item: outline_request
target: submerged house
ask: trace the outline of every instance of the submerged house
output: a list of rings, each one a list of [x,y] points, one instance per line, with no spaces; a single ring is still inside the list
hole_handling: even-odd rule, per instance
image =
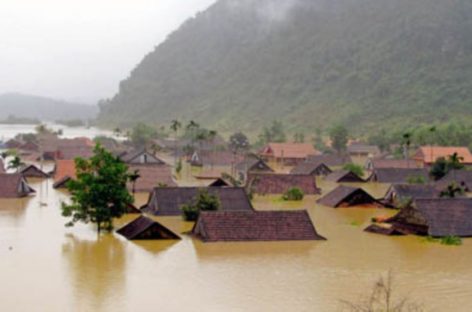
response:
[[[309,155],[306,160],[307,162],[318,163],[322,163],[331,168],[332,167],[341,167],[345,165],[345,164],[352,163],[352,159],[351,158],[348,154],[344,155],[338,154],[322,154],[320,155]]]
[[[447,188],[450,184],[454,183],[459,186],[460,186],[467,192],[471,192],[472,190],[472,171],[468,170],[451,170],[448,174],[438,181],[436,183],[436,187],[441,190],[443,190]]]
[[[21,169],[20,172],[24,177],[31,178],[49,178],[49,175],[34,165],[28,165]]]
[[[302,174],[288,174],[266,173],[250,173],[248,177],[247,186],[248,190],[257,194],[265,195],[270,194],[283,194],[291,188],[297,187],[303,191],[307,195],[320,194],[320,189],[316,185],[315,179],[312,175]]]
[[[472,165],[472,155],[467,147],[455,147],[433,146],[421,146],[416,152],[413,158],[419,166],[428,167],[432,165],[437,159],[442,158],[446,159],[456,153],[460,160],[464,165],[468,166]]]
[[[312,144],[306,143],[269,143],[262,149],[260,153],[260,157],[266,161],[279,163],[285,165],[293,166],[301,162],[306,160],[309,155],[316,155],[320,154],[313,146]]]
[[[327,206],[335,208],[341,207],[342,208],[346,207],[359,206],[371,206],[377,207],[381,206],[379,202],[369,194],[361,188],[358,188],[340,185],[332,191],[327,194],[321,198],[317,200],[317,203]]]
[[[288,241],[311,240],[325,240],[325,238],[318,234],[306,210],[299,211],[231,211],[201,212],[192,230],[193,235],[205,242],[244,241]]]
[[[347,151],[350,156],[357,157],[373,157],[377,156],[381,154],[380,150],[377,146],[373,145],[369,145],[361,142],[352,142],[351,144],[347,146]]]
[[[117,233],[125,237],[130,240],[154,240],[177,239],[181,238],[176,234],[161,224],[145,216],[141,216],[127,224],[118,230],[117,229]]]
[[[152,191],[155,187],[162,186],[173,187],[177,186],[176,182],[173,179],[172,174],[171,167],[164,165],[135,165],[133,164],[129,166],[128,171],[131,175],[136,172],[139,176],[135,183],[131,182],[128,182],[128,189],[137,192],[143,192],[147,193]]]
[[[366,181],[353,172],[348,170],[338,170],[340,171],[335,171],[330,174],[326,176],[325,180],[327,181],[339,183],[361,183]]]
[[[263,172],[270,173],[275,172],[266,162],[256,155],[251,154],[246,156],[244,160],[236,164],[235,169],[238,178],[243,181],[246,181],[248,173],[253,172]]]
[[[201,151],[196,151],[190,156],[189,162],[192,166],[196,166],[200,167],[204,166],[213,167],[213,166],[220,167],[227,167],[232,166],[242,161],[242,156],[231,152],[226,150],[214,151],[203,150]]]
[[[24,197],[36,192],[35,190],[29,186],[25,178],[20,174],[7,174],[3,173],[5,174],[0,174],[0,198],[15,198]]]
[[[306,174],[314,176],[325,176],[331,173],[332,173],[332,171],[328,166],[323,163],[307,162],[301,162],[289,172],[292,174]]]
[[[380,169],[375,169],[372,173],[368,180],[369,182],[386,183],[408,183],[412,179],[422,179],[425,183],[429,181],[429,173],[427,169],[423,168],[408,169],[402,168],[384,168]]]
[[[59,159],[72,160],[78,157],[85,158],[90,158],[93,154],[93,149],[95,145],[93,141],[89,139],[84,137],[71,139],[61,139],[56,136],[49,135],[45,136],[41,136],[39,139],[39,149],[41,152],[40,156],[45,160],[57,160]]]
[[[393,184],[388,190],[383,200],[386,205],[394,207],[399,203],[404,200],[428,199],[433,198],[439,198],[440,194],[440,191],[432,185],[412,184]]]
[[[56,160],[55,164],[54,175],[54,181],[53,188],[57,189],[60,188],[65,188],[68,181],[72,179],[76,179],[76,172],[75,161],[73,160]]]
[[[194,201],[200,191],[206,191],[219,199],[220,203],[220,210],[225,211],[254,211],[251,203],[244,189],[235,187],[158,187],[153,190],[149,197],[147,204],[140,208],[142,212],[158,216],[177,216],[182,214],[181,208],[183,205],[190,204]]]
[[[131,165],[166,165],[166,163],[161,159],[149,152],[145,149],[141,149],[141,150],[130,152],[126,152],[121,154],[120,159],[124,162]]]
[[[367,170],[372,171],[377,169],[392,168],[401,169],[420,168],[416,162],[414,160],[410,159],[389,159],[373,158],[369,158],[366,162],[365,167]]]
[[[396,230],[402,233],[406,234],[429,235],[435,237],[453,236],[466,237],[472,236],[472,199],[468,198],[440,199],[417,199],[408,207],[401,209],[399,213],[386,221]]]

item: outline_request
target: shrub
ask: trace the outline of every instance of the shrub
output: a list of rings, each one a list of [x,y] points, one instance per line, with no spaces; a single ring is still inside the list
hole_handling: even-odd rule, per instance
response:
[[[181,208],[183,215],[184,220],[189,221],[194,221],[198,218],[200,211],[214,211],[218,210],[220,206],[220,202],[217,196],[209,194],[207,190],[200,190],[197,195],[194,199],[193,202],[182,206]]]
[[[460,237],[456,236],[445,236],[440,239],[440,243],[444,245],[448,245],[457,246],[462,245],[462,240]]]
[[[303,191],[299,188],[297,187],[293,187],[286,191],[282,198],[287,201],[291,200],[292,201],[299,201],[303,200],[304,196],[304,195]]]
[[[410,184],[425,184],[426,182],[424,177],[422,176],[409,176],[407,179],[407,183]]]
[[[349,164],[345,164],[343,168],[345,170],[351,171],[352,172],[360,177],[361,177],[365,174],[364,173],[362,166],[352,163],[347,163]]]

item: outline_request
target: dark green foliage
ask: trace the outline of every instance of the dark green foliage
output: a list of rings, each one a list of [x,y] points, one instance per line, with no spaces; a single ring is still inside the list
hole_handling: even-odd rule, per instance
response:
[[[441,191],[440,196],[440,197],[445,198],[454,198],[465,194],[465,189],[462,187],[453,182],[454,183],[449,184],[445,190]]]
[[[252,0],[249,5],[235,6],[231,0],[223,0],[187,22],[167,40],[144,58],[127,79],[121,82],[119,92],[111,101],[102,101],[101,122],[108,124],[137,120],[148,122],[165,122],[179,116],[197,118],[203,123],[223,131],[238,129],[254,133],[275,119],[287,120],[288,131],[307,129],[312,132],[316,127],[328,127],[333,124],[345,124],[349,129],[369,133],[377,132],[380,125],[400,129],[407,125],[418,125],[418,120],[428,123],[443,121],[455,116],[465,121],[471,117],[472,89],[472,2],[464,0],[352,0],[348,1],[300,0],[279,19],[261,14],[268,1]],[[275,5],[286,0],[270,0]]]
[[[340,125],[334,127],[329,131],[329,135],[332,142],[332,148],[335,150],[339,153],[341,153],[345,151],[347,147],[348,137],[348,132],[346,128]]]
[[[182,170],[183,169],[182,160],[183,159],[179,158],[175,166],[175,170],[177,174],[181,174],[180,173]]]
[[[435,180],[439,180],[452,170],[460,170],[464,168],[464,166],[461,162],[461,158],[457,156],[457,152],[453,154],[446,159],[443,157],[438,158],[434,164],[432,166],[430,170],[430,174]]]
[[[181,208],[183,215],[184,220],[189,221],[194,221],[198,218],[200,211],[217,211],[220,207],[220,201],[218,197],[214,195],[210,194],[205,190],[200,190],[193,202],[182,206]]]
[[[24,164],[21,159],[18,155],[15,155],[12,160],[8,163],[8,169],[14,169],[18,172],[19,170]]]
[[[68,182],[67,187],[71,195],[71,204],[62,203],[62,216],[72,218],[66,225],[71,226],[78,222],[89,223],[93,223],[97,225],[98,233],[103,229],[110,231],[113,229],[113,218],[120,218],[125,212],[128,205],[133,203],[133,198],[129,193],[126,186],[129,178],[127,165],[107,151],[98,144],[94,150],[94,155],[88,160],[77,158],[75,161],[77,173],[77,179]]]
[[[250,148],[250,143],[248,138],[244,133],[240,132],[237,132],[230,136],[229,141],[229,146],[231,150],[235,152],[246,151]]]
[[[158,131],[154,128],[146,124],[142,123],[139,123],[133,127],[131,131],[130,138],[131,142],[137,147],[143,147],[150,143],[151,140],[159,137]]]
[[[426,182],[424,177],[422,176],[409,176],[407,179],[407,183],[410,184],[425,184]]]
[[[362,167],[362,166],[356,164],[350,163],[346,164],[343,167],[344,170],[350,171],[359,176],[360,177],[362,177],[364,175],[364,171]]]
[[[460,237],[454,236],[446,236],[440,239],[440,243],[444,245],[458,246],[462,245],[462,240]]]
[[[269,143],[282,143],[287,141],[286,137],[285,128],[282,122],[280,121],[274,120],[271,125],[270,127],[264,127],[262,133],[259,134],[259,145],[263,145]]]
[[[304,196],[304,195],[303,191],[299,188],[297,187],[293,187],[286,191],[282,197],[284,201],[299,201],[303,200]]]

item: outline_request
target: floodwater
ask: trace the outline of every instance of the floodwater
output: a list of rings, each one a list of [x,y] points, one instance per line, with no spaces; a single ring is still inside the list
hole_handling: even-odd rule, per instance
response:
[[[101,135],[112,136],[112,132],[105,130],[93,127],[68,127],[68,126],[51,123],[46,123],[47,127],[55,131],[62,130],[63,134],[60,136],[63,138],[86,137],[92,139],[96,137]],[[14,137],[19,133],[35,133],[35,129],[36,125],[0,124],[0,141],[6,141]]]
[[[284,203],[276,196],[255,198],[254,204],[257,209],[308,209],[318,231],[328,241],[291,242],[203,243],[181,233],[182,241],[157,241],[131,242],[115,234],[108,234],[98,237],[92,225],[78,225],[72,228],[64,228],[66,221],[60,214],[60,202],[67,200],[67,193],[52,190],[52,181],[29,180],[38,193],[34,197],[0,201],[0,311],[186,311],[190,309],[197,311],[346,311],[340,300],[356,302],[369,295],[372,286],[379,276],[391,270],[394,276],[394,289],[398,298],[406,297],[424,307],[425,311],[472,311],[472,239],[464,239],[462,246],[454,247],[429,242],[417,237],[388,237],[362,232],[373,216],[390,215],[392,211],[380,209],[335,209],[315,205],[315,196],[307,196],[303,202]],[[160,217],[158,221],[179,233],[190,231],[192,224],[184,222],[178,217]],[[386,190],[386,186],[370,184],[362,186],[379,198]],[[128,215],[115,223],[120,226],[133,219],[136,215]],[[336,185],[321,182],[324,194]],[[137,204],[146,202],[147,194],[137,194]]]
[[[36,197],[0,201],[0,311],[184,311],[190,307],[199,311],[344,311],[340,300],[356,301],[366,295],[377,278],[389,270],[393,271],[398,297],[407,296],[424,306],[427,311],[470,311],[472,307],[472,241],[466,239],[460,248],[422,241],[419,237],[387,237],[362,232],[373,216],[389,214],[389,210],[373,209],[335,209],[314,205],[315,197],[309,196],[301,203],[285,204],[276,197],[255,198],[254,204],[259,209],[308,209],[320,234],[327,237],[328,241],[298,242],[202,243],[182,234],[183,241],[158,241],[130,242],[115,234],[104,235],[98,238],[92,226],[81,225],[71,228],[64,228],[65,219],[60,216],[60,202],[67,199],[67,194],[52,189],[50,181],[30,181],[37,192]],[[163,217],[157,220],[180,233],[190,230],[191,224],[183,222],[177,217]],[[380,196],[386,188],[371,185],[368,190]],[[120,226],[136,217],[129,214],[116,223]],[[142,204],[146,199],[146,194],[138,194],[137,201]],[[326,191],[331,186],[322,184]]]

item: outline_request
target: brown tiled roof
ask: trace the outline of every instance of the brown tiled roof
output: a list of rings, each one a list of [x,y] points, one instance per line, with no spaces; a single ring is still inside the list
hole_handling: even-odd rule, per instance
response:
[[[321,198],[316,202],[326,206],[337,208],[338,207],[348,207],[360,205],[373,204],[378,204],[377,200],[361,188],[358,188],[340,185],[336,188]]]
[[[283,158],[304,159],[311,155],[316,155],[320,153],[314,148],[312,144],[306,143],[270,143],[264,147],[261,153],[261,156],[265,156],[279,158]]]
[[[93,152],[94,142],[87,138],[62,139],[52,136],[48,136],[39,139],[40,150],[45,154],[45,158],[73,159],[77,157],[88,158],[93,155],[92,150]]]
[[[466,191],[469,192],[472,190],[472,171],[468,170],[451,170],[448,174],[438,181],[437,181],[436,185],[438,189],[443,189],[447,188],[450,184],[454,182],[459,185],[465,188]]]
[[[154,189],[150,196],[147,204],[142,209],[143,212],[149,213],[154,215],[171,216],[182,215],[181,209],[182,205],[192,203],[198,194],[199,190],[207,190],[209,194],[216,195],[220,201],[220,209],[223,211],[229,211],[240,210],[253,211],[253,208],[245,191],[243,188],[229,187],[205,187],[201,188],[195,187],[160,187]]]
[[[455,147],[433,146],[421,146],[417,151],[413,158],[413,159],[424,162],[428,164],[435,162],[438,158],[442,157],[447,158],[455,153],[457,153],[459,157],[464,158],[460,161],[467,164],[472,164],[472,155],[467,147]]]
[[[54,181],[55,183],[60,181],[67,177],[74,179],[76,178],[76,172],[75,161],[73,160],[56,160],[55,164],[54,177]]]
[[[326,239],[318,234],[307,212],[308,211],[262,211],[250,212],[244,211],[218,212],[201,212],[199,217],[192,231],[194,235],[206,242],[231,241],[284,241],[307,240],[322,240]]]
[[[204,150],[202,151],[195,151],[191,158],[190,163],[194,166],[230,166],[239,162],[243,159],[241,155],[236,154],[236,155],[229,151],[210,151]]]
[[[395,198],[409,198],[413,200],[423,198],[439,198],[440,193],[435,187],[431,185],[409,184],[393,184],[389,189],[386,194],[384,198],[387,202],[393,203]]]
[[[165,163],[163,160],[144,149],[140,149],[142,150],[132,151],[134,152],[128,152],[120,156],[123,162],[130,164],[137,164],[135,165],[145,164],[152,165],[150,164],[157,165],[164,165]],[[141,162],[141,160],[144,161],[144,155],[146,159],[145,162]],[[140,159],[141,156],[143,156],[143,159]]]
[[[348,163],[352,163],[352,158],[348,155],[325,154],[324,154],[322,155],[310,155],[308,156],[306,161],[309,162],[318,163],[322,163],[330,167],[339,167],[344,165]]]
[[[340,171],[335,171],[330,174],[326,176],[325,180],[340,183],[345,182],[349,183],[350,182],[356,183],[354,182],[366,182],[363,179],[354,173],[350,171],[346,170],[338,170]]]
[[[274,172],[274,170],[266,163],[256,155],[248,155],[244,160],[236,164],[235,169],[239,171],[248,172],[254,171],[257,172]]]
[[[372,165],[372,169],[394,168],[408,169],[409,168],[418,168],[417,164],[414,160],[410,159],[399,159],[401,160],[395,159],[371,159],[370,161]]]
[[[170,187],[177,186],[176,182],[172,179],[172,172],[170,167],[166,165],[130,165],[128,171],[128,172],[133,173],[138,169],[140,177],[137,180],[135,186],[135,192],[150,192],[156,187],[160,185],[164,185]],[[129,182],[128,187],[131,191],[132,187],[132,184],[133,183]]]
[[[472,199],[468,198],[463,198],[443,199],[417,199],[411,207],[404,208],[395,216],[389,221],[395,227],[400,229],[405,228],[426,228],[426,233],[418,233],[421,234],[427,234],[435,237],[452,236],[456,236],[467,237],[472,236]]]
[[[118,230],[117,229],[117,233],[125,237],[130,240],[150,240],[177,239],[181,238],[176,234],[161,224],[145,216],[141,216],[126,225]]]
[[[74,159],[79,157],[82,158],[87,159],[93,156],[93,147],[87,146],[83,145],[85,146],[60,146],[57,151],[57,158],[60,159]]]
[[[20,172],[24,177],[41,178],[47,178],[50,176],[38,168],[34,165],[29,165],[20,170]]]
[[[0,198],[14,198],[23,197],[35,192],[27,183],[23,176],[20,174],[0,174]]]
[[[249,173],[248,178],[248,183],[247,185],[249,189],[257,194],[282,194],[291,188],[296,187],[300,188],[305,194],[319,194],[320,192],[316,185],[315,179],[313,176],[304,174],[287,174],[265,173]]]
[[[372,182],[387,183],[407,183],[409,178],[418,177],[423,177],[425,180],[425,182],[429,181],[429,173],[427,169],[421,168],[410,169],[394,168],[384,168],[382,169],[378,169],[374,170],[371,176],[368,180]]]
[[[328,166],[323,163],[306,162],[302,162],[292,169],[290,173],[293,174],[299,174],[318,175],[326,175],[332,173],[332,171]]]

